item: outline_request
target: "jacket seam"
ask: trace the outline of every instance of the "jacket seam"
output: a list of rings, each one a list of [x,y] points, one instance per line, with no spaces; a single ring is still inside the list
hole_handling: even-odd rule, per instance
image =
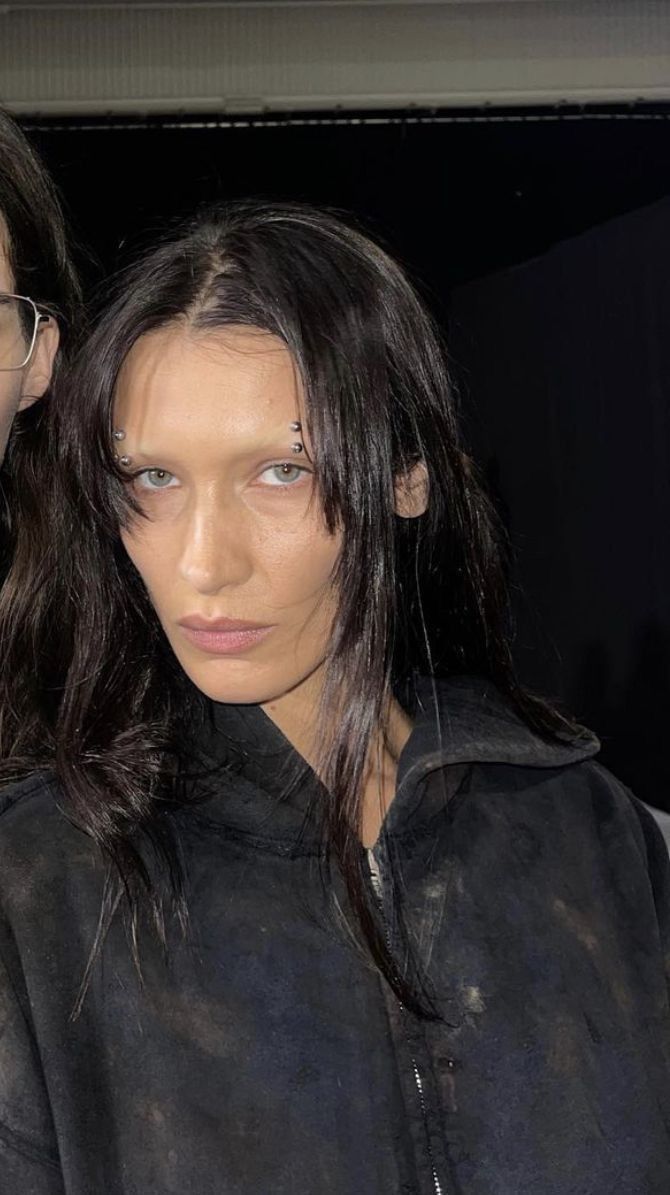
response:
[[[2,793],[0,790],[0,818],[11,810],[21,801],[30,798],[43,791],[48,790],[50,786],[50,782],[47,774],[40,774],[35,777],[33,784],[26,788],[22,788],[18,792],[3,803],[2,797]]]
[[[296,836],[274,839],[245,831],[224,823],[208,822],[207,828],[215,830],[224,839],[233,841],[242,846],[246,846],[253,850],[259,851],[289,859],[319,856],[324,853],[323,848],[317,844],[310,846],[296,846]]]
[[[31,1160],[47,1166],[56,1171],[60,1170],[59,1162],[52,1151],[48,1151],[32,1142],[21,1134],[10,1128],[0,1121],[0,1140],[9,1148]]]

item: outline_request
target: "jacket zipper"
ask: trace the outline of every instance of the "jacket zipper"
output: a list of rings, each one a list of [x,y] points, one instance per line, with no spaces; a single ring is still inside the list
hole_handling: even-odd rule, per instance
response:
[[[416,1060],[412,1054],[410,1046],[410,1061],[417,1090],[425,1130],[428,1156],[432,1175],[434,1190],[434,1195],[448,1195],[441,1183],[435,1165],[431,1145],[428,1124],[428,1120],[422,1076]],[[386,933],[387,945],[391,950],[391,939],[390,930],[383,906],[381,873],[372,848],[367,848],[366,853],[369,873],[373,891],[377,901]],[[403,1013],[406,1012],[402,1003],[398,998],[398,1003]]]

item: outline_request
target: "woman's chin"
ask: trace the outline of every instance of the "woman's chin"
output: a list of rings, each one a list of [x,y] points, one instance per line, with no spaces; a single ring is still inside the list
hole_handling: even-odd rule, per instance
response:
[[[263,704],[275,700],[292,687],[293,678],[278,677],[274,670],[269,670],[247,659],[227,657],[211,659],[195,665],[192,660],[179,659],[179,663],[189,679],[203,695],[219,704]]]

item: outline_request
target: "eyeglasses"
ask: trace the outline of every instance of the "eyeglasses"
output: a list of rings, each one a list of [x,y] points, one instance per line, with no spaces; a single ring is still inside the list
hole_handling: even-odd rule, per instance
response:
[[[0,372],[23,369],[29,363],[35,347],[40,323],[48,321],[49,316],[39,311],[34,301],[27,297],[8,293],[0,292]]]

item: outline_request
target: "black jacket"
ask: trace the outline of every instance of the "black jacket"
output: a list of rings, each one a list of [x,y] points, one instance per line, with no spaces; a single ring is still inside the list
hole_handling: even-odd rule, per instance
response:
[[[115,919],[79,1020],[68,1019],[97,924],[103,872],[91,842],[62,816],[56,788],[42,777],[4,790],[0,802],[0,1195],[392,1195],[667,1195],[670,1190],[670,888],[667,850],[649,814],[592,758],[594,740],[549,746],[530,733],[484,685],[457,681],[441,687],[439,733],[429,712],[421,716],[400,761],[397,795],[370,863],[393,941],[394,919],[388,900],[389,857],[393,854],[413,943],[437,991],[442,1022],[422,1022],[403,1008],[341,927],[339,883],[323,888],[315,823],[304,816],[314,781],[280,802],[287,769],[297,757],[258,707],[214,707],[214,729],[203,733],[204,752],[220,756],[226,735],[237,742],[241,763],[235,774],[221,775],[215,797],[179,822],[193,928],[185,943],[174,933],[167,965],[147,931],[140,940],[145,986],[138,984],[120,916]]]

